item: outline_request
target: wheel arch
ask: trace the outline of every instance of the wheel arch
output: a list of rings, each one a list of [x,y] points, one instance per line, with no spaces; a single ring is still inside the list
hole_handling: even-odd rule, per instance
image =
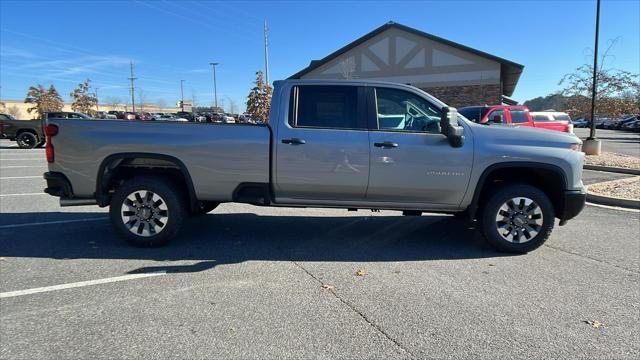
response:
[[[136,169],[145,174],[155,174],[162,173],[157,169],[175,169],[180,175],[179,179],[185,187],[189,203],[188,204],[190,209],[195,209],[198,202],[191,176],[185,164],[179,159],[170,155],[152,153],[136,152],[124,152],[110,155],[103,159],[99,167],[96,182],[95,197],[99,206],[103,207],[108,205],[111,197],[109,191],[118,167],[125,166]],[[135,160],[152,161],[143,165],[136,165]],[[154,160],[158,162],[154,164]],[[174,166],[168,166],[170,164]]]
[[[475,187],[475,191],[471,203],[467,209],[472,218],[476,217],[478,211],[486,197],[491,194],[495,186],[506,183],[525,183],[537,187],[547,195],[553,204],[556,214],[560,214],[564,206],[562,193],[568,186],[567,179],[563,170],[558,166],[552,164],[533,162],[517,162],[507,162],[494,164],[486,168],[481,175]]]

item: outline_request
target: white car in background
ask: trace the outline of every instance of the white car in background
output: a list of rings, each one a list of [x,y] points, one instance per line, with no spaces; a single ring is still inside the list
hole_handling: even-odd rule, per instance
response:
[[[223,114],[223,122],[226,123],[236,123],[236,122],[235,118],[227,114]]]

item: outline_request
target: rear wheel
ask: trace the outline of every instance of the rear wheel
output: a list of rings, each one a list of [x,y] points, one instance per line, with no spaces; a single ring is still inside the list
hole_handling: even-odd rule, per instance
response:
[[[34,134],[30,132],[23,132],[17,136],[16,141],[19,147],[25,149],[31,149],[36,147],[39,143],[38,137]]]
[[[490,244],[499,250],[514,253],[526,253],[539,247],[547,240],[553,229],[555,218],[553,205],[544,192],[532,186],[524,184],[508,185],[492,194],[483,209],[482,218],[482,230],[485,237]]]
[[[119,235],[131,244],[138,246],[159,246],[165,244],[177,235],[183,223],[186,213],[186,207],[180,194],[174,191],[175,186],[163,179],[152,177],[138,177],[127,181],[113,195],[110,206],[110,216],[112,225]]]

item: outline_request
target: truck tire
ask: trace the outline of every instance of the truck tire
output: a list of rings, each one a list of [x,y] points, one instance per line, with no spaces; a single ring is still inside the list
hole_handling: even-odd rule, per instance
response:
[[[498,250],[511,253],[526,253],[540,247],[548,238],[553,230],[555,218],[553,205],[547,195],[538,188],[525,184],[507,185],[491,194],[482,210],[481,217],[481,228],[484,236],[489,243]]]
[[[219,204],[218,202],[205,201],[201,201],[203,202],[200,202],[198,208],[195,210],[191,211],[191,216],[200,216],[205,215],[215,209]]]
[[[124,240],[136,246],[145,246],[150,247],[164,245],[178,234],[186,217],[187,211],[182,194],[175,191],[175,186],[170,182],[160,178],[148,176],[140,176],[127,181],[117,189],[111,200],[109,213],[112,225],[116,231]]]
[[[23,132],[17,136],[16,141],[19,147],[25,149],[31,149],[36,147],[39,143],[38,136],[30,132]]]

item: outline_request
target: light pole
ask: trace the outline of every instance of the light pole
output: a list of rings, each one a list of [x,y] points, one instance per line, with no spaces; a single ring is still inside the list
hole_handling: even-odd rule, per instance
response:
[[[209,63],[212,67],[213,74],[214,94],[214,105],[216,109],[218,108],[217,97],[217,92],[216,73],[216,68],[214,67],[220,63],[215,62],[211,62]]]
[[[181,112],[184,112],[184,97],[183,88],[183,84],[185,80],[180,80],[181,96]]]

